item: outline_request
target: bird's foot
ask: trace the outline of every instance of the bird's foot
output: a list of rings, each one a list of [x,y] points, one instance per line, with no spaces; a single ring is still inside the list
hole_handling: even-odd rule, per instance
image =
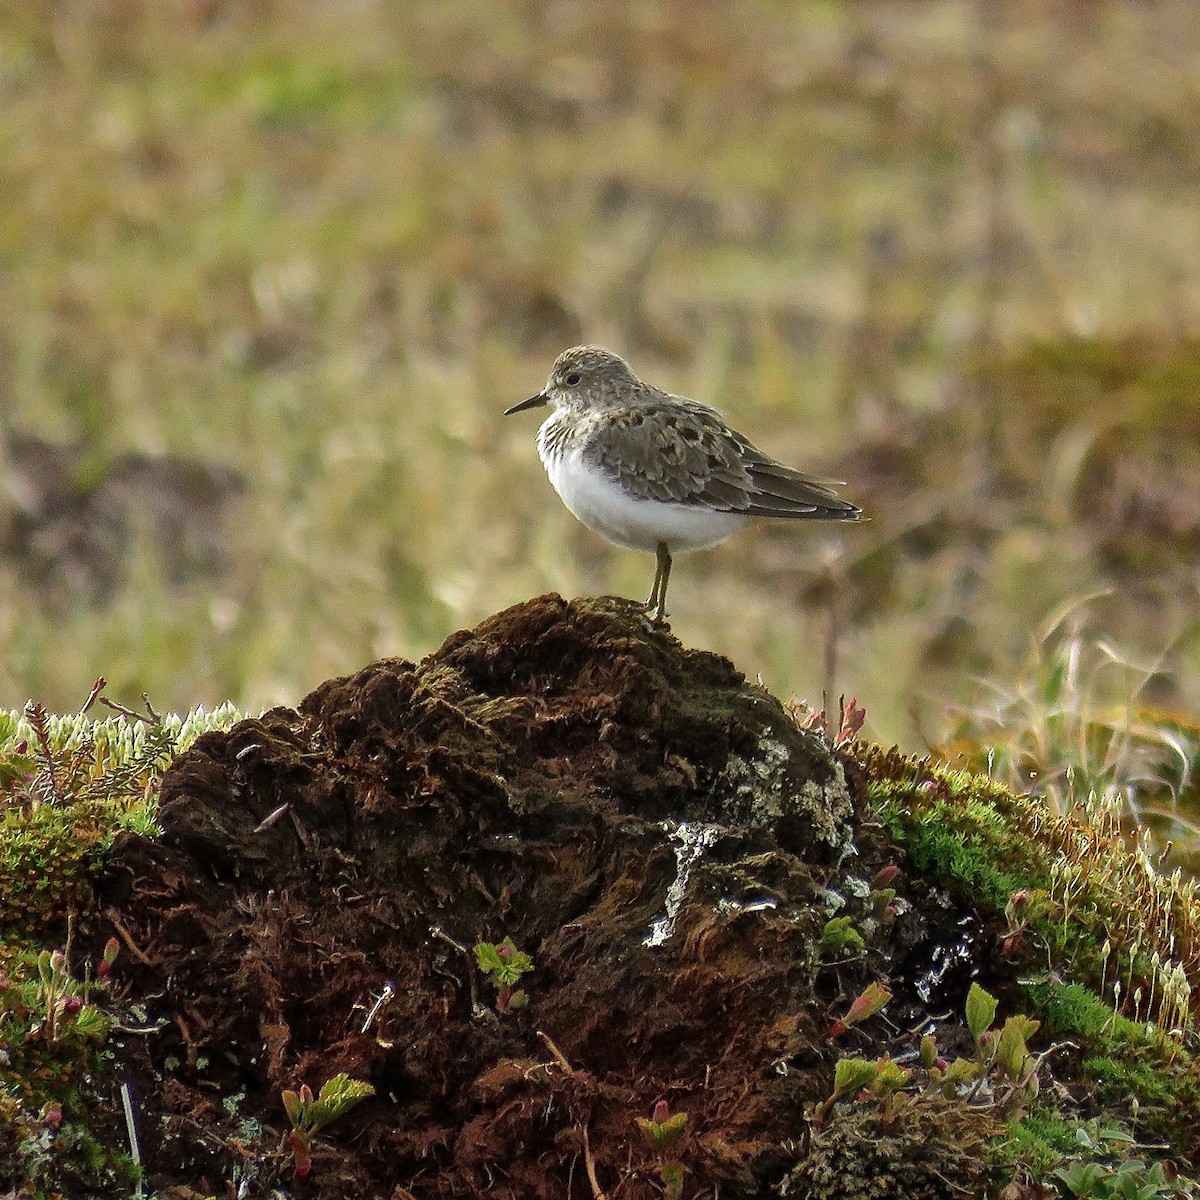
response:
[[[638,603],[638,609],[648,618],[651,625],[658,628],[669,627],[669,615],[661,604],[655,599]]]

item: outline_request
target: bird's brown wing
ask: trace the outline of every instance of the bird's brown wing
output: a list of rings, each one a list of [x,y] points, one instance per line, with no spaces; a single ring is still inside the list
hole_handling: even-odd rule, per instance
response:
[[[778,463],[725,425],[718,413],[696,402],[636,406],[604,414],[602,430],[596,427],[587,445],[591,461],[633,496],[755,516],[839,519],[857,519],[860,509],[841,499],[823,482]]]
[[[734,432],[731,436],[738,442],[752,485],[751,501],[745,511],[750,515],[843,520],[858,520],[861,516],[861,509],[837,495],[830,481],[822,480],[781,464]]]

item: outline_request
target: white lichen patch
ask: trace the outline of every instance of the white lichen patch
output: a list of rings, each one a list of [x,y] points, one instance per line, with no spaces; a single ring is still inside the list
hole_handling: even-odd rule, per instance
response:
[[[650,948],[662,945],[674,934],[675,923],[685,896],[692,869],[705,850],[715,842],[724,827],[717,825],[685,822],[663,822],[662,826],[668,833],[671,841],[675,844],[676,874],[666,893],[664,914],[655,919],[642,942]]]
[[[831,758],[829,778],[823,782],[809,779],[798,790],[791,778],[792,755],[788,743],[765,735],[759,741],[752,756],[731,754],[712,788],[721,813],[731,820],[753,827],[770,827],[785,816],[800,815],[808,820],[816,841],[844,850],[851,839],[852,800],[842,764]]]
[[[848,874],[842,877],[841,884],[849,894],[860,900],[866,900],[870,895],[872,890],[870,884],[860,877]]]

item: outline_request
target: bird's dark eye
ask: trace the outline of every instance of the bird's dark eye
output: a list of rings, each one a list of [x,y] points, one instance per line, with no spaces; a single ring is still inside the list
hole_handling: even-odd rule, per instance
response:
[[[576,386],[581,382],[581,378],[580,374],[576,372],[572,372],[566,376],[564,382],[569,386]]]

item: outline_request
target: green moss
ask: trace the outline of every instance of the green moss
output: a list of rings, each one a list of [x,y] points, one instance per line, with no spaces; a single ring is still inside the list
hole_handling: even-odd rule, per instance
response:
[[[872,788],[871,794],[893,838],[905,847],[916,870],[924,877],[981,896],[990,906],[1002,910],[1014,892],[1034,882],[1035,863],[1021,861],[1021,855],[999,855],[1012,831],[997,811],[977,801],[940,800],[919,814],[906,807],[901,797],[888,798],[885,788]]]
[[[1079,1121],[1064,1118],[1055,1112],[1034,1112],[1012,1126],[1005,1138],[996,1145],[998,1163],[1010,1167],[1019,1161],[1036,1178],[1044,1178],[1055,1167],[1079,1150]]]
[[[100,837],[95,805],[58,807],[44,805],[32,811],[8,810],[0,814],[0,931],[8,935],[18,934],[28,937],[47,936],[71,909],[80,907],[88,893],[87,870]]]
[[[108,989],[102,984],[68,976],[62,952],[23,950],[0,955],[6,966],[0,974],[0,1169],[0,1185],[21,1188],[21,1196],[54,1196],[70,1190],[127,1187],[137,1176],[129,1156],[115,1149],[111,1131],[96,1128],[97,1115],[109,1109],[108,1098],[95,1090],[101,1067],[100,1052],[111,1023],[98,1004]]]
[[[30,710],[30,714],[0,711],[0,936],[52,941],[68,913],[87,904],[91,873],[120,831],[130,829],[150,836],[156,832],[157,780],[175,753],[209,728],[227,727],[241,715],[228,704],[212,712],[200,708],[185,718],[170,714],[155,722],[116,717],[96,721],[82,714],[57,717]]]
[[[1027,992],[1040,1011],[1050,1031],[1069,1036],[1079,1036],[1093,1041],[1134,1046],[1163,1046],[1167,1044],[1165,1036],[1141,1023],[1132,1021],[1114,1011],[1113,1007],[1094,992],[1079,983],[1043,983],[1027,985]]]
[[[1039,798],[1016,795],[989,779],[875,747],[861,747],[862,761],[869,777],[868,794],[894,841],[904,848],[915,870],[945,887],[965,903],[1005,917],[1016,936],[1032,935],[1049,949],[1054,968],[1100,990],[1117,979],[1125,981],[1124,1003],[1168,1028],[1191,1028],[1190,991],[1198,982],[1173,949],[1192,945],[1200,935],[1200,900],[1195,885],[1177,876],[1165,877],[1155,870],[1139,845],[1127,842],[1108,810],[1080,808],[1065,816],[1051,812]]]
[[[32,706],[26,713],[0,711],[0,1183],[31,1197],[52,1196],[80,1188],[126,1193],[137,1172],[110,1133],[93,1129],[98,1113],[111,1112],[111,1097],[97,1095],[94,1082],[101,1077],[100,1049],[108,1035],[107,985],[97,979],[100,964],[86,964],[69,974],[65,953],[43,948],[61,939],[68,916],[89,904],[92,875],[121,829],[154,834],[158,779],[175,754],[208,729],[229,727],[241,714],[227,704],[213,713],[200,709],[185,717],[92,719],[84,713],[55,718]]]
[[[1078,1053],[1059,1069],[1102,1103],[1188,1154],[1194,1152],[1200,1115],[1200,1087],[1193,1058],[1178,1037],[1162,1030],[1192,1028],[1188,971],[1167,952],[1175,939],[1190,946],[1198,921],[1192,885],[1159,876],[1101,813],[1057,817],[1035,799],[1015,795],[989,780],[875,748],[863,747],[870,796],[892,838],[906,851],[912,871],[947,888],[962,903],[1007,922],[1015,941],[1038,946],[1063,982],[1025,983],[1030,1011],[1043,1021],[1047,1034],[1071,1043]],[[1050,1161],[1053,1144],[1029,1151],[1040,1161]],[[1034,1127],[1021,1136],[1040,1144],[1044,1132]],[[1119,1010],[1124,1005],[1138,1020]]]
[[[1105,1104],[1119,1111],[1135,1102],[1139,1122],[1181,1149],[1194,1144],[1200,1112],[1200,1082],[1192,1056],[1174,1040],[1148,1023],[1130,1021],[1088,988],[1076,983],[1044,983],[1025,985],[1030,1001],[1043,1017],[1048,1032],[1070,1040],[1082,1052],[1081,1067],[1084,1078],[1093,1084]]]

